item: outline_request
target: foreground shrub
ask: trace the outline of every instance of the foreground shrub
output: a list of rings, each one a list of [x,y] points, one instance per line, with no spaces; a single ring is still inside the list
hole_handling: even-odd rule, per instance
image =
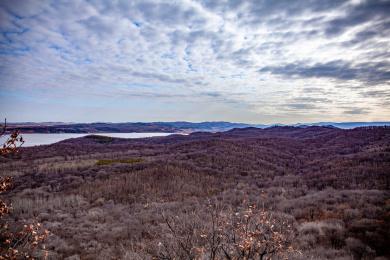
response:
[[[15,226],[11,226],[8,218],[11,208],[12,207],[2,200],[0,200],[0,260],[13,259],[33,259],[33,253],[35,248],[48,236],[49,232],[43,229],[42,228],[40,223],[34,223],[26,224],[21,228]],[[18,152],[20,147],[24,142],[23,138],[20,136],[18,131],[14,131],[0,149],[0,156],[6,156],[14,154]],[[0,177],[0,194],[8,191],[13,185],[12,178],[7,176],[3,177]],[[1,137],[6,131],[6,122],[0,134]],[[47,256],[47,252],[42,255],[45,259]]]
[[[7,216],[11,209],[11,207],[4,202],[0,200],[0,260],[11,259],[19,259],[23,258],[28,259],[32,259],[33,255],[32,254],[39,244],[45,240],[49,233],[48,231],[43,229],[40,223],[34,223],[26,224],[21,228],[14,226],[10,226]],[[8,177],[0,178],[0,194],[8,190],[12,187],[12,179]]]
[[[167,227],[169,232],[163,241],[159,242],[157,252],[155,259],[229,259],[233,260],[262,259],[269,259],[275,256],[284,258],[299,251],[293,248],[292,243],[295,233],[292,222],[285,218],[281,217],[274,217],[272,213],[250,206],[248,209],[240,212],[226,211],[222,211],[218,212],[210,207],[211,212],[207,218],[192,213],[181,219],[177,217],[169,218],[165,218]]]

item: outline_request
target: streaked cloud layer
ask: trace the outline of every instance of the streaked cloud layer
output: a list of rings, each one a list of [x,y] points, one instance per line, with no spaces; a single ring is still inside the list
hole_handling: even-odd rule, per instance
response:
[[[14,121],[158,121],[185,120],[192,121],[221,120],[264,123],[283,123],[325,121],[365,121],[390,119],[390,1],[346,1],[334,0],[276,1],[272,0],[254,1],[215,0],[193,1],[98,1],[24,1],[6,0],[0,2],[0,113]]]

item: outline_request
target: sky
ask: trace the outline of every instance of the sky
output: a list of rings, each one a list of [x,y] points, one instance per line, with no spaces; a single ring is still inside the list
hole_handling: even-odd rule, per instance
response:
[[[337,0],[255,0],[251,1],[223,0],[194,0],[171,1],[92,0],[52,1],[2,0],[0,4],[0,116],[12,122],[36,121],[75,122],[225,121],[255,123],[285,123],[337,121],[390,121],[390,0],[345,1]]]

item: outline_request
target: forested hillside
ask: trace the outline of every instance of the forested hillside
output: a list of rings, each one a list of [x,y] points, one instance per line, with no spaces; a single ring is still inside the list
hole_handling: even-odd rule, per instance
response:
[[[4,195],[6,200],[12,202],[11,221],[39,221],[51,234],[45,243],[52,259],[159,259],[262,259],[274,258],[303,259],[372,259],[376,257],[389,258],[390,206],[389,188],[390,180],[390,127],[370,127],[347,130],[314,126],[305,128],[285,127],[235,129],[220,133],[197,132],[186,136],[178,135],[140,139],[120,139],[98,136],[70,139],[53,145],[24,148],[16,155],[0,159],[0,173],[14,178],[14,188]]]

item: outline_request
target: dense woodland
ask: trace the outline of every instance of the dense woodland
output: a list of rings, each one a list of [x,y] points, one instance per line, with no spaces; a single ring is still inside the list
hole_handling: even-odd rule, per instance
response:
[[[51,233],[44,243],[51,259],[311,259],[388,259],[390,255],[390,199],[389,195],[390,173],[390,127],[370,127],[345,130],[329,127],[274,127],[265,129],[252,128],[236,129],[221,133],[194,133],[186,136],[178,135],[140,139],[123,139],[95,136],[67,140],[53,145],[23,148],[16,154],[0,158],[0,176],[12,176],[14,185],[12,189],[1,196],[13,205],[7,221],[19,223],[38,221]]]

